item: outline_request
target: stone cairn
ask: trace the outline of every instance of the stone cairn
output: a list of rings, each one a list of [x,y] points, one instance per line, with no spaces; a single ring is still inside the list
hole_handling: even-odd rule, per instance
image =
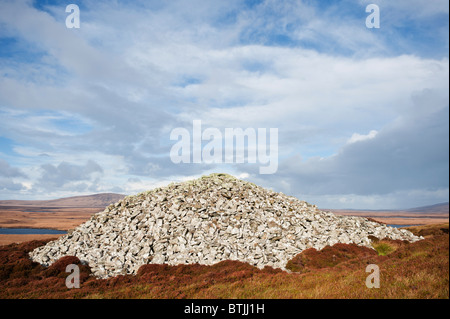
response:
[[[412,242],[422,239],[405,230],[394,228],[360,217],[340,216],[319,210],[316,206],[292,197],[256,186],[252,183],[240,180],[226,174],[213,174],[199,179],[158,188],[132,196],[128,196],[114,204],[109,205],[104,211],[94,214],[89,220],[55,240],[30,252],[31,259],[46,266],[67,255],[75,256],[91,267],[93,275],[99,278],[106,278],[123,274],[135,274],[142,264],[212,264],[225,260],[239,260],[261,268],[267,265],[283,269],[288,261],[303,250],[312,247],[318,249],[337,243],[351,243],[371,247],[369,236],[405,240]]]

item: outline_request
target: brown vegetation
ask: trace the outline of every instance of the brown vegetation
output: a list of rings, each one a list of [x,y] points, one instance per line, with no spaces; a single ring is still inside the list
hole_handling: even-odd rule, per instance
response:
[[[242,262],[232,261],[225,261],[209,266],[195,264],[174,266],[162,265],[143,265],[136,276],[129,275],[99,280],[89,275],[89,267],[80,264],[78,259],[74,257],[64,257],[48,268],[32,262],[28,257],[27,252],[45,243],[45,241],[35,241],[4,246],[0,247],[0,298],[358,298],[449,298],[449,245],[448,224],[410,228],[414,233],[427,232],[426,239],[412,244],[398,241],[375,240],[376,244],[383,244],[385,248],[377,251],[354,245],[337,244],[319,251],[308,249],[289,261],[288,266],[293,272],[288,272],[268,267],[259,269]],[[80,289],[68,289],[65,285],[65,266],[71,262],[80,265]],[[367,264],[375,263],[380,267],[381,277],[381,287],[369,289],[365,285],[365,280],[368,275],[365,271]]]
[[[286,268],[295,272],[306,272],[324,268],[331,268],[343,262],[356,259],[360,259],[371,260],[367,257],[377,256],[376,251],[366,247],[358,246],[354,244],[339,244],[339,243],[332,246],[328,246],[319,251],[313,248],[310,248],[297,255],[286,264]]]
[[[100,211],[110,204],[120,200],[125,195],[113,194],[108,193],[106,194],[101,194],[71,197],[53,200],[37,200],[33,201],[21,200],[0,200],[0,227],[7,228],[45,228],[63,230],[67,230],[76,227],[90,218],[92,214]]]
[[[0,206],[0,227],[5,228],[42,228],[63,230],[67,230],[78,226],[89,219],[92,215],[101,210],[97,208],[53,208],[31,207],[26,207],[22,206],[18,207],[10,207]]]
[[[398,225],[429,225],[449,222],[449,217],[448,204],[438,206],[434,204],[433,209],[423,209],[422,211],[418,209],[406,210],[381,211],[367,210],[355,210],[333,209],[328,209],[335,214],[347,216],[356,216],[368,218],[385,224]]]
[[[385,224],[394,225],[431,225],[439,223],[445,223],[449,222],[449,220],[448,216],[440,218],[436,217],[421,217],[417,218],[409,217],[373,217],[373,219],[377,221]]]
[[[30,241],[35,240],[51,240],[56,239],[60,236],[62,236],[62,233],[61,235],[57,234],[7,234],[0,234],[0,246],[4,245],[8,245],[12,243],[21,243]]]
[[[411,231],[415,234],[421,236],[428,237],[438,235],[443,233],[448,234],[449,232],[449,223],[443,223],[445,224],[432,225],[428,225],[412,227],[406,228]]]

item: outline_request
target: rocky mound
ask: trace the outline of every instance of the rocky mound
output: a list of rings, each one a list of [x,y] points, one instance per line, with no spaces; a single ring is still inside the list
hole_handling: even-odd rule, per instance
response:
[[[322,212],[316,206],[289,196],[268,190],[225,174],[213,174],[196,180],[174,184],[132,196],[128,196],[93,216],[89,220],[60,238],[30,252],[32,260],[47,266],[64,256],[71,255],[90,265],[93,274],[101,279],[122,274],[135,274],[142,264],[211,264],[226,260],[242,261],[261,268],[266,265],[284,269],[288,260],[307,248],[319,249],[337,243],[353,243],[371,248],[369,236],[414,241],[421,239],[406,230],[389,227],[361,217],[337,216],[330,212]]]

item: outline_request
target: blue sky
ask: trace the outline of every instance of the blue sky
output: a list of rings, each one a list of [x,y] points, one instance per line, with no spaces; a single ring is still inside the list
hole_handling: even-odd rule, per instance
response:
[[[49,1],[0,1],[0,188],[0,199],[43,199],[102,192],[136,193],[172,182],[190,179],[212,172],[226,172],[327,208],[406,208],[448,201],[449,106],[448,91],[448,11],[448,1],[401,0],[285,1],[270,0],[252,1]],[[278,128],[279,163],[276,174],[260,175],[259,164],[174,164],[170,159],[170,130],[179,127],[192,130],[192,121],[198,119],[205,128]],[[79,29],[66,29],[66,4],[79,4],[81,25]],[[380,7],[380,29],[368,29],[365,24],[367,5],[374,3]]]

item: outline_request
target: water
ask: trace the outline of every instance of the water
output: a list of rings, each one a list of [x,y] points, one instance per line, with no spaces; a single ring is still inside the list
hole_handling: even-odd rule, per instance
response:
[[[0,234],[65,234],[68,232],[59,230],[51,229],[29,228],[0,228]]]

